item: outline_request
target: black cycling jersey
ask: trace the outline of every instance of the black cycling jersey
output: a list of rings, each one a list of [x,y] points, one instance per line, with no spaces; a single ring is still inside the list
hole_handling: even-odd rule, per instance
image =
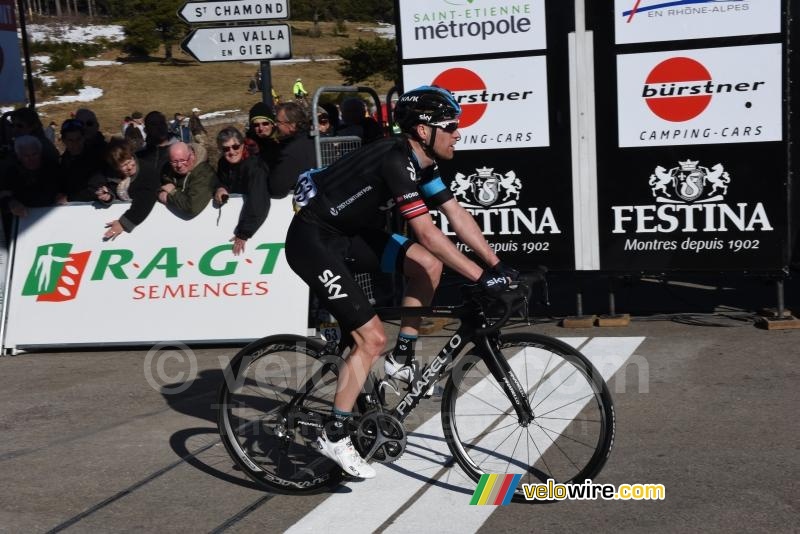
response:
[[[454,197],[441,178],[436,164],[421,170],[416,157],[405,138],[393,138],[375,142],[347,155],[328,168],[310,172],[311,184],[301,178],[298,183],[298,193],[301,197],[307,193],[306,199],[296,198],[301,205],[307,203],[301,212],[309,220],[320,222],[329,229],[348,235],[358,234],[360,228],[382,228],[385,224],[385,212],[395,207],[404,219],[409,220],[428,212],[428,208],[435,208]]]

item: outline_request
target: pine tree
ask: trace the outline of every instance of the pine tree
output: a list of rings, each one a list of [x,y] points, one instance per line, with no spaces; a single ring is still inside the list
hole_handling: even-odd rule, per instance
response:
[[[135,0],[126,2],[126,8],[132,8],[135,15],[131,16],[123,25],[126,38],[123,44],[123,49],[131,55],[140,56],[147,56],[158,49],[162,43],[165,47],[165,59],[172,60],[172,47],[181,40],[187,32],[187,28],[176,15],[176,11],[184,4],[183,0]]]

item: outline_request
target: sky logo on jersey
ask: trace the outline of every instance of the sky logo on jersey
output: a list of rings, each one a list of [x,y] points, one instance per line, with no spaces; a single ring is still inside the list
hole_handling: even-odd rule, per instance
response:
[[[705,66],[696,60],[686,57],[675,57],[663,61],[654,67],[647,77],[643,88],[642,95],[651,111],[659,117],[670,122],[683,122],[693,119],[703,113],[711,102],[713,96],[720,94],[755,92],[767,82],[762,81],[731,83],[715,83],[711,74]],[[746,102],[745,107],[750,107]]]
[[[631,10],[623,11],[622,15],[629,24],[637,13],[644,13],[656,11],[661,11],[672,8],[679,8],[683,6],[688,6],[700,4],[713,4],[726,3],[743,4],[749,0],[675,0],[657,3],[652,5],[642,6],[642,0],[636,0]]]
[[[66,243],[57,243],[39,246],[32,266],[28,273],[22,292],[23,296],[37,296],[37,301],[60,302],[72,300],[76,298],[85,269],[90,256],[91,252],[70,253],[73,245]]]
[[[510,503],[521,478],[521,474],[483,474],[469,504],[471,505],[506,505]]]

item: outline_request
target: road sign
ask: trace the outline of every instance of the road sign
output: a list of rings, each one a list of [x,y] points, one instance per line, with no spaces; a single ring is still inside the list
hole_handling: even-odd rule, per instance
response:
[[[200,62],[288,59],[292,57],[290,28],[288,24],[227,27],[201,28],[193,30],[184,40],[181,44],[181,48]]]
[[[289,9],[288,0],[213,0],[211,1],[187,2],[178,12],[178,17],[190,24],[217,22],[265,20],[285,19],[289,18]]]

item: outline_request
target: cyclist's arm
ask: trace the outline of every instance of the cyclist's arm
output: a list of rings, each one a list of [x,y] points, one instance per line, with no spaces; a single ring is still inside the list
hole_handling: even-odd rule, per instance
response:
[[[446,265],[465,277],[472,281],[477,281],[481,276],[483,269],[460,252],[450,240],[433,222],[430,214],[424,213],[409,220],[408,224],[413,231],[416,239],[419,243]]]
[[[480,257],[487,267],[493,267],[500,261],[484,237],[480,228],[470,213],[463,208],[455,199],[451,199],[440,205],[439,209],[447,218],[450,226],[455,231],[456,235]]]

